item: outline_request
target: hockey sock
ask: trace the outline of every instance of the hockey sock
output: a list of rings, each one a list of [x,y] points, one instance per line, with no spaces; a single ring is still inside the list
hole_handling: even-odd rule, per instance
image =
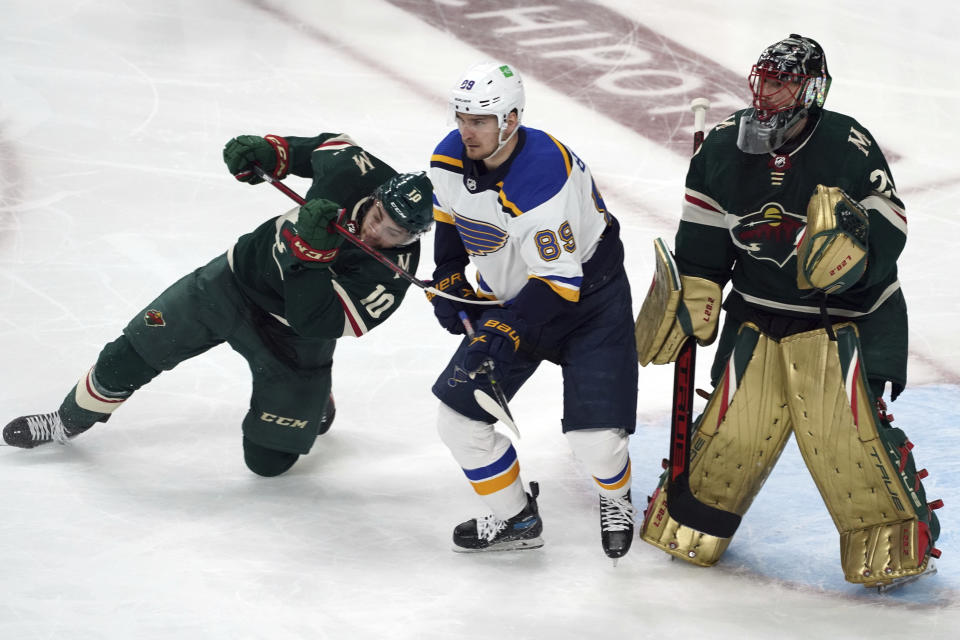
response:
[[[620,498],[629,491],[631,483],[631,468],[628,449],[629,437],[623,429],[584,429],[569,431],[565,434],[576,456],[584,465],[587,470],[593,477],[600,490],[600,494],[608,498]]]
[[[107,344],[101,352],[96,364],[83,376],[71,392],[67,394],[59,409],[64,425],[75,430],[87,428],[98,422],[105,422],[109,417],[134,391],[160,373],[148,365],[134,350],[125,336],[121,336],[116,340]]]

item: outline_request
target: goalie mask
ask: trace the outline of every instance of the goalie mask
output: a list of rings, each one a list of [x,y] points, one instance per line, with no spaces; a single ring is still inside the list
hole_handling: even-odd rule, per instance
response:
[[[772,152],[783,144],[790,129],[810,113],[823,106],[831,81],[828,71],[824,52],[818,43],[811,39],[793,33],[787,38],[766,48],[750,72],[749,81],[752,94],[752,107],[742,115],[737,143],[738,147],[746,153],[759,154]]]
[[[508,124],[507,117],[512,111],[516,110],[518,127],[524,111],[525,97],[523,82],[519,72],[509,65],[498,62],[483,62],[472,66],[463,74],[451,92],[449,100],[451,111],[451,117],[455,120],[457,113],[496,116],[500,132],[499,145],[492,155],[500,151],[517,130],[504,139],[504,134]]]

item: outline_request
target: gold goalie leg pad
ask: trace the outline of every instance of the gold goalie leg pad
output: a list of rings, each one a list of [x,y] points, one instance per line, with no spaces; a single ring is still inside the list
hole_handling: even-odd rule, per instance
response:
[[[723,375],[698,422],[691,441],[690,487],[697,499],[703,503],[742,515],[746,512],[780,455],[791,432],[791,424],[782,391],[784,374],[778,358],[778,345],[758,331],[754,325],[748,323],[742,326]],[[711,566],[717,562],[733,538],[713,537],[679,524],[666,511],[665,476],[650,503],[640,533],[640,538],[670,554],[700,566]]]
[[[834,326],[837,340],[831,341],[823,329],[790,336],[782,341],[787,362],[787,396],[801,453],[841,536],[841,563],[847,581],[875,586],[889,580],[922,573],[925,569],[940,527],[928,505],[903,432],[880,421],[875,402],[867,388],[856,329],[851,323]]]
[[[859,530],[840,532],[841,558],[846,580],[852,583],[863,584],[870,587],[883,585],[897,579],[922,573],[927,569],[930,556],[920,557],[917,551],[919,527],[915,518],[902,522],[878,525]]]

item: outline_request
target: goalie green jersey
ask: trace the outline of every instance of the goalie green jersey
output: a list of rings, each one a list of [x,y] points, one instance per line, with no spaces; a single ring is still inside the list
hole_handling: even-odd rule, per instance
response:
[[[766,330],[779,319],[781,326],[803,326],[804,321],[816,322],[820,315],[821,293],[798,288],[796,246],[806,222],[806,208],[817,184],[840,187],[869,212],[869,240],[866,272],[856,284],[839,294],[826,296],[825,306],[833,322],[856,321],[870,377],[894,382],[894,396],[905,385],[907,336],[906,308],[897,276],[897,260],[905,244],[907,226],[905,213],[883,154],[870,133],[855,120],[843,114],[822,110],[815,122],[809,122],[803,132],[788,144],[789,152],[746,155],[736,145],[742,111],[736,112],[715,126],[689,164],[682,217],[675,241],[677,265],[682,274],[706,278],[731,287],[724,305],[728,315],[725,336],[745,321],[754,321]],[[722,339],[716,362],[727,356]]]
[[[227,254],[231,267],[244,293],[251,301],[302,336],[336,339],[343,336],[359,337],[386,320],[399,306],[410,283],[348,241],[343,242],[335,262],[317,266],[292,259],[290,248],[279,246],[289,241],[280,232],[287,216],[279,216],[265,222],[253,231],[241,237]],[[313,178],[306,199],[323,198],[333,201],[346,210],[346,228],[358,230],[371,195],[375,189],[397,174],[391,167],[358,146],[347,135],[326,133],[315,137],[287,137],[291,175]],[[409,272],[415,273],[419,262],[420,240],[406,246],[378,251]]]

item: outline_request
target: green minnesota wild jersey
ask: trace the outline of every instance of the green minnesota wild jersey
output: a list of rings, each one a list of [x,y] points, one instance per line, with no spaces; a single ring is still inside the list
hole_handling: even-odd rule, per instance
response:
[[[332,263],[319,265],[288,258],[292,253],[279,229],[287,222],[288,214],[270,219],[251,232],[239,238],[227,254],[231,267],[243,291],[252,302],[302,336],[335,339],[344,336],[361,336],[386,320],[399,306],[410,283],[349,242],[344,242],[337,257]],[[357,145],[347,135],[327,133],[311,138],[287,137],[291,175],[313,178],[306,199],[326,198],[346,209],[346,228],[357,231],[371,195],[376,188],[397,174],[391,167]],[[378,251],[409,272],[416,272],[420,253],[420,240],[406,246]]]
[[[817,184],[840,187],[868,210],[870,221],[867,269],[862,279],[846,291],[826,297],[826,308],[834,322],[850,320],[858,323],[865,360],[872,374],[895,383],[900,389],[905,384],[907,332],[906,309],[897,275],[897,261],[906,241],[907,219],[884,156],[870,133],[853,118],[823,109],[814,125],[807,127],[788,153],[746,154],[736,146],[742,111],[736,112],[715,126],[691,161],[686,179],[682,217],[675,241],[677,265],[683,274],[708,278],[723,286],[730,280],[732,290],[724,304],[729,316],[740,322],[770,315],[815,320],[820,314],[821,294],[797,288],[796,245],[806,222],[806,208]]]

